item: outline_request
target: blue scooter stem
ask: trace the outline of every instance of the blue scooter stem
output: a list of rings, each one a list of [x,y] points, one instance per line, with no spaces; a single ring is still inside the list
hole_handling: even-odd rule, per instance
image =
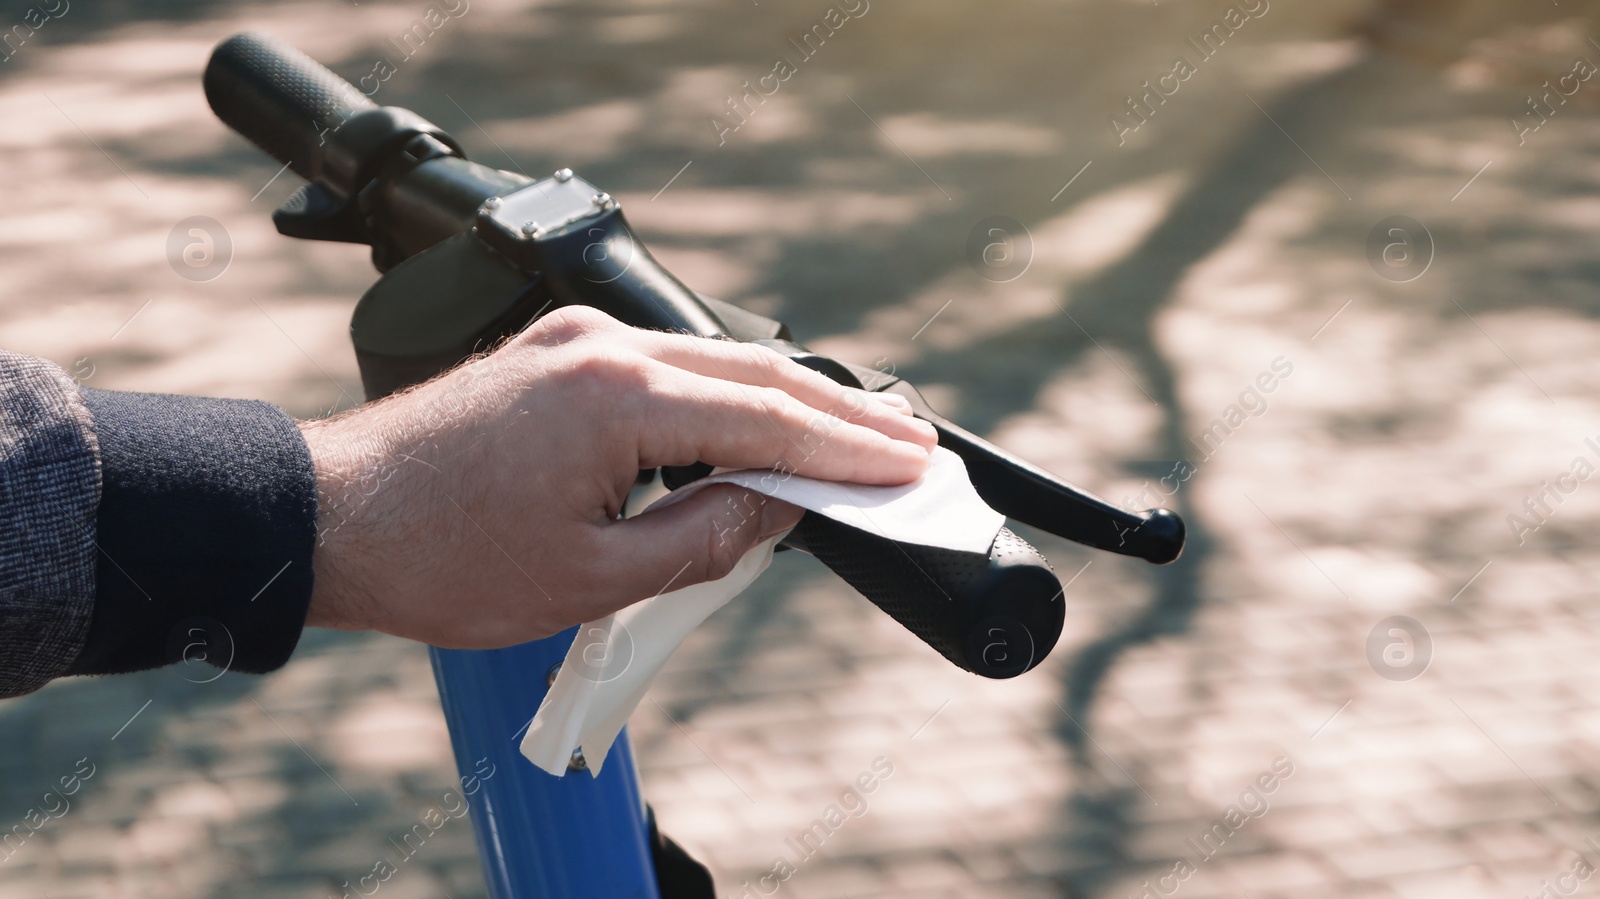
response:
[[[581,769],[557,779],[534,767],[519,751],[520,739],[548,690],[547,673],[566,656],[576,628],[546,639],[499,650],[430,650],[436,680],[461,777],[478,777],[481,789],[468,799],[480,857],[491,899],[567,899],[571,897],[606,897],[610,899],[660,899],[648,841],[649,828],[634,758],[625,729],[613,746],[598,778]],[[492,776],[484,779],[477,767],[482,758],[494,766]]]

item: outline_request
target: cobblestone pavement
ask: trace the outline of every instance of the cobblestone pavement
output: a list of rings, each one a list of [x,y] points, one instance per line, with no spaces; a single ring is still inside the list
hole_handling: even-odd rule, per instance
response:
[[[412,107],[461,137],[475,159],[536,172],[567,164],[614,192],[662,261],[695,287],[785,319],[817,349],[865,364],[893,365],[958,420],[1044,466],[1121,502],[1166,502],[1191,521],[1191,550],[1159,571],[1028,532],[1069,582],[1067,634],[1050,660],[1020,680],[988,683],[953,669],[806,557],[790,557],[690,639],[632,722],[645,782],[665,829],[713,866],[723,896],[753,886],[862,771],[893,771],[781,889],[797,897],[1518,897],[1565,889],[1600,856],[1595,568],[1600,489],[1577,477],[1600,461],[1599,356],[1600,82],[1567,75],[1600,58],[1600,23],[1584,4],[1241,3],[1221,47],[1190,42],[1230,13],[1222,3],[867,2],[734,132],[724,104],[827,14],[820,2],[458,0],[441,28],[382,85],[379,101]],[[427,7],[425,2],[190,3],[73,3],[0,64],[4,206],[0,232],[0,346],[55,358],[91,386],[269,398],[306,417],[349,405],[360,388],[344,324],[373,272],[359,249],[282,240],[267,215],[295,184],[208,115],[197,79],[211,45],[244,27],[273,31],[358,78]],[[128,677],[65,681],[0,707],[0,827],[22,821],[47,786],[77,772],[71,807],[0,864],[4,897],[317,897],[366,871],[453,781],[449,750],[423,648],[387,638],[311,632],[288,668],[261,679],[190,665]],[[382,892],[388,898],[484,895],[466,822],[443,829]],[[165,248],[174,224],[196,214],[220,221],[232,241],[229,268],[207,283],[181,279]],[[970,232],[994,214],[1027,226],[1032,264],[1013,281],[967,259]],[[1148,81],[1165,95],[1137,117],[1127,107]],[[1272,393],[1249,392],[1277,364]],[[1425,655],[1420,677],[1390,679]]]

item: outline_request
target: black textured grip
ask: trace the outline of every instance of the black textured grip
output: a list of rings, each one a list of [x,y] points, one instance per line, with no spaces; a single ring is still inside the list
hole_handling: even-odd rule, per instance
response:
[[[308,181],[319,181],[327,136],[338,129],[350,116],[377,107],[359,89],[295,48],[263,34],[245,33],[229,38],[215,49],[204,73],[204,91],[213,110],[222,121]]]
[[[868,599],[962,669],[990,678],[1011,678],[1036,666],[1053,648],[1062,630],[1064,616],[1061,585],[1048,563],[1036,549],[1007,529],[1001,530],[988,554],[960,552],[891,541],[808,511],[793,533],[791,542],[815,556]]]

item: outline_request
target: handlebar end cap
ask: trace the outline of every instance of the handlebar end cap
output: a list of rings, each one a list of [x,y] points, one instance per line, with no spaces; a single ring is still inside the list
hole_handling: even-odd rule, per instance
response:
[[[1181,555],[1186,540],[1186,525],[1180,516],[1164,507],[1147,511],[1146,523],[1140,529],[1143,533],[1145,547],[1142,557],[1152,564],[1167,564],[1175,560]]]

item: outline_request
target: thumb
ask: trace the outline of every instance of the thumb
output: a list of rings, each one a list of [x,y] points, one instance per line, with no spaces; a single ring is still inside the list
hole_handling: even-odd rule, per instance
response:
[[[697,491],[685,498],[608,525],[602,532],[604,557],[615,561],[608,580],[624,605],[694,584],[718,579],[727,575],[748,551],[762,541],[796,526],[805,510],[732,484],[718,484]]]

